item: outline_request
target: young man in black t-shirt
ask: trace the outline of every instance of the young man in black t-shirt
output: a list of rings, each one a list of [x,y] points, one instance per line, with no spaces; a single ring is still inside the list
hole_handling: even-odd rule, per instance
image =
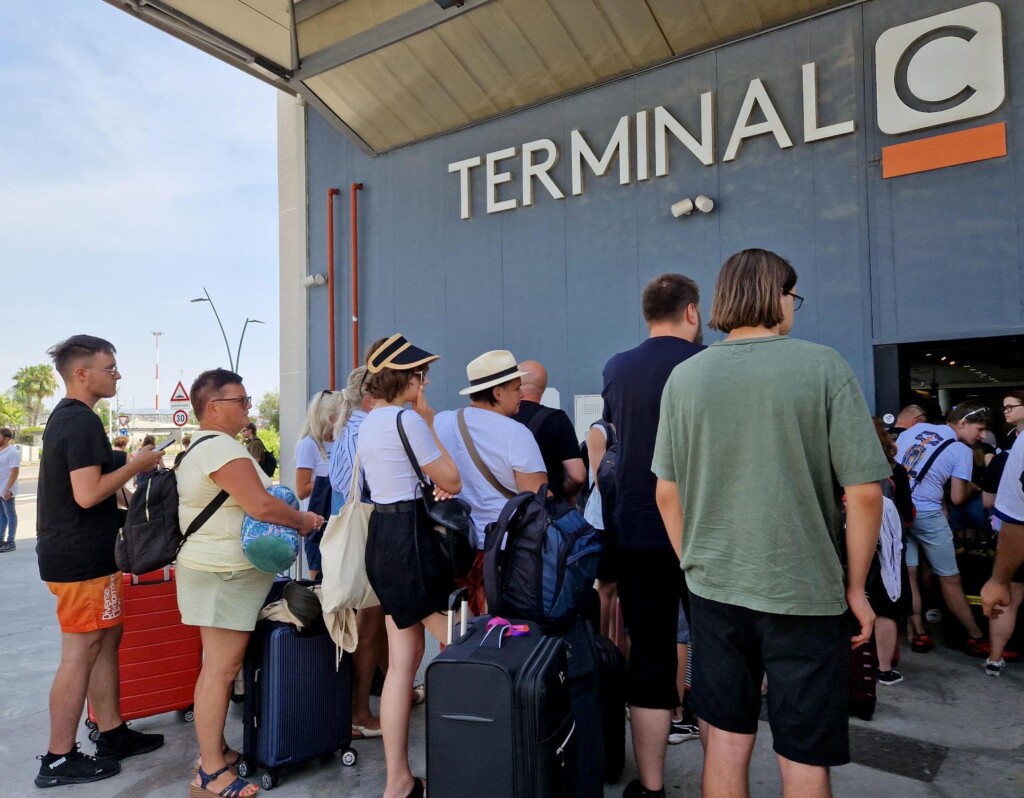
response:
[[[519,364],[519,369],[528,373],[522,378],[522,398],[518,412],[513,418],[529,427],[540,449],[548,476],[548,487],[555,496],[566,501],[574,502],[586,479],[586,473],[574,427],[567,414],[561,409],[544,407],[539,403],[547,386],[547,371],[538,361],[528,360]]]
[[[685,591],[679,560],[672,547],[656,503],[656,482],[652,465],[663,388],[675,366],[702,350],[698,287],[693,280],[679,274],[663,274],[648,283],[642,297],[643,315],[649,329],[649,338],[635,348],[611,357],[604,369],[604,419],[613,425],[618,437],[619,453],[615,471],[616,491],[614,518],[618,533],[618,591],[625,625],[630,634],[630,655],[627,679],[627,697],[639,779],[628,784],[623,798],[663,796],[664,761],[674,710],[680,705],[677,684],[677,635],[680,601]],[[696,736],[696,730],[686,723],[687,737]]]
[[[110,342],[88,335],[75,335],[47,350],[66,386],[66,396],[57,404],[44,430],[37,503],[37,552],[40,575],[57,599],[57,616],[62,630],[60,663],[50,693],[50,742],[34,784],[39,787],[89,782],[113,776],[120,771],[119,759],[155,750],[163,744],[163,736],[130,731],[120,716],[118,654],[122,631],[122,577],[113,558],[119,519],[115,493],[138,473],[157,466],[162,454],[145,446],[130,463],[114,470],[112,450],[101,421],[93,409],[100,398],[114,397],[119,374]],[[81,753],[74,738],[88,694],[100,733],[95,758]]]

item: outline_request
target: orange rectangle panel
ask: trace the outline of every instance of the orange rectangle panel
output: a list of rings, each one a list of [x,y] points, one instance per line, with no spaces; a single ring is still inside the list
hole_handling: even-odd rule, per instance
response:
[[[989,125],[889,146],[882,147],[882,178],[890,178],[1000,157],[1007,155],[1006,123],[997,123]]]

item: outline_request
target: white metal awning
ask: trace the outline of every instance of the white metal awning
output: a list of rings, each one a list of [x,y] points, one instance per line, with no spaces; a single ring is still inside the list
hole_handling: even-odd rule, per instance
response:
[[[384,152],[587,88],[686,55],[846,4],[852,0],[466,0],[458,6],[455,0],[104,0],[144,21],[285,90],[302,96],[369,154]]]

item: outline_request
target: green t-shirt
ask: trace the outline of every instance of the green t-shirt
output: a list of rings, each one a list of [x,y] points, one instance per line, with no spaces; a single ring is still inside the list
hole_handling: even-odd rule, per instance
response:
[[[794,615],[839,615],[846,609],[843,575],[838,555],[837,534],[842,524],[839,487],[874,482],[891,474],[855,375],[838,353],[828,347],[782,336],[769,337],[719,342],[674,368],[663,393],[652,471],[660,478],[678,483],[684,514],[681,564],[691,591],[703,598],[770,613]]]

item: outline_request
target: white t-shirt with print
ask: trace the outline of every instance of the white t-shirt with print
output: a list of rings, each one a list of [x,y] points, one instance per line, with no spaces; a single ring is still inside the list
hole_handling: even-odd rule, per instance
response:
[[[932,464],[920,485],[911,475],[912,498],[914,506],[919,513],[941,512],[944,487],[952,476],[969,482],[972,478],[973,458],[971,450],[964,444],[958,441],[945,449]],[[901,433],[897,440],[897,460],[910,472],[924,468],[935,449],[946,440],[956,440],[956,432],[946,424],[938,425],[920,423]]]
[[[393,406],[385,406],[372,409],[362,423],[357,443],[359,461],[374,503],[387,504],[413,499],[418,496],[418,481],[398,433],[396,420],[400,409]],[[440,458],[441,454],[425,421],[415,412],[408,410],[402,416],[402,424],[421,469]]]
[[[526,426],[497,412],[467,406],[465,410],[465,420],[474,444],[482,459],[499,483],[513,493],[518,493],[514,472],[525,473],[546,472],[546,467],[536,440]],[[436,415],[434,427],[439,439],[454,460],[461,476],[463,488],[458,496],[471,504],[477,548],[483,548],[484,542],[483,532],[487,524],[496,521],[507,499],[491,486],[472,461],[458,428],[456,411],[446,411]]]
[[[179,501],[179,524],[183,533],[194,519],[217,495],[222,489],[209,477],[231,461],[242,459],[249,460],[264,487],[269,487],[272,482],[242,444],[227,433],[201,430],[194,438],[176,472],[176,478]],[[241,530],[245,512],[235,499],[229,495],[223,505],[186,541],[178,555],[178,562],[195,570],[210,572],[224,572],[245,570],[254,567],[244,554],[241,545]],[[213,436],[213,440],[205,441],[206,436]]]
[[[13,443],[9,443],[6,447],[0,451],[0,496],[4,492],[8,480],[13,469],[20,468],[21,462],[21,452]],[[16,479],[11,488],[13,495],[17,495],[19,490],[18,481]]]
[[[997,491],[994,510],[996,517],[1004,522],[1024,525],[1024,436],[1018,436],[1010,452],[1001,477]]]
[[[324,441],[323,445],[327,453],[327,458],[323,455],[314,439],[308,435],[299,441],[296,448],[296,468],[312,469],[314,477],[329,477],[329,457],[333,447],[334,441]]]

